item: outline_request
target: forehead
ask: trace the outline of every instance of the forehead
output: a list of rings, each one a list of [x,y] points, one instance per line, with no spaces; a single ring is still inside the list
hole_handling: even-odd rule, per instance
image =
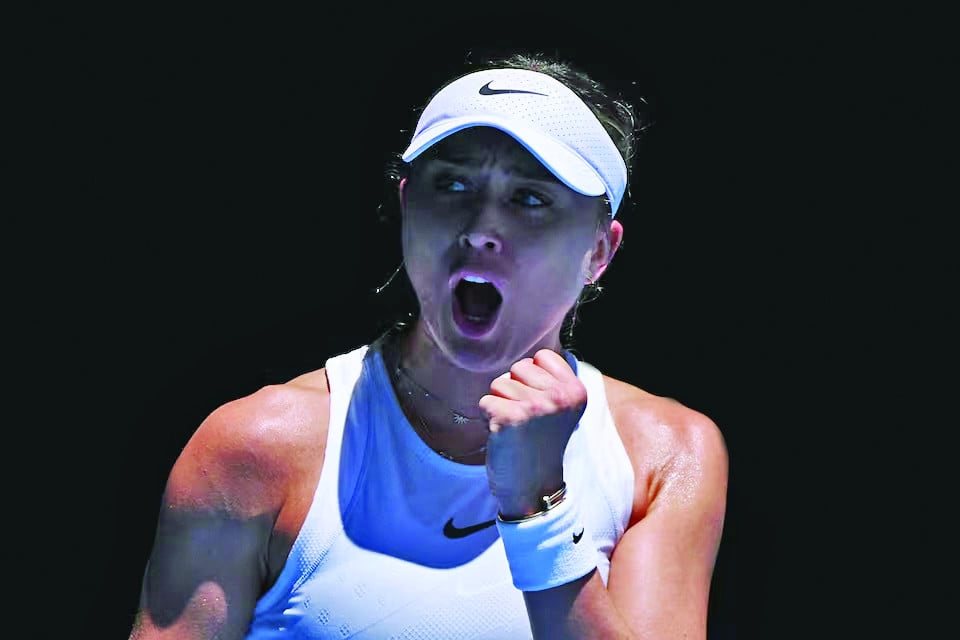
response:
[[[538,180],[558,182],[555,176],[521,144],[508,134],[496,128],[478,126],[461,130],[436,143],[420,157],[425,161],[436,160],[473,168],[479,168],[496,164],[502,165],[515,173]]]

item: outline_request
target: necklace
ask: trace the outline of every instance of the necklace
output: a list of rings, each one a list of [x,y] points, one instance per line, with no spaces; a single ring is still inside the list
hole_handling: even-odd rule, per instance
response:
[[[408,401],[407,406],[409,411],[415,419],[410,422],[422,439],[430,443],[431,448],[444,458],[457,462],[484,453],[487,448],[486,442],[480,447],[464,453],[454,454],[436,446],[436,438],[430,428],[417,411],[415,411]],[[395,382],[405,381],[414,386],[423,397],[442,402],[440,399],[413,379],[400,364],[398,359],[397,364],[394,368],[394,378]],[[485,419],[466,416],[461,412],[451,409],[453,423],[459,425],[474,421],[482,421]],[[407,388],[404,393],[411,399],[415,392]]]
[[[414,379],[398,361],[395,370],[395,380],[403,379],[416,388],[422,396],[441,403],[448,407],[449,405],[437,396],[433,394]],[[459,411],[450,408],[451,417],[453,424],[462,425],[471,422],[478,422],[485,420],[480,417],[470,417]],[[407,396],[412,396],[414,392],[408,389],[406,390]]]
[[[458,462],[486,452],[487,446],[486,442],[481,446],[473,450],[467,452],[456,454],[450,453],[443,449],[435,445],[435,439],[429,427],[415,411],[411,411],[416,419],[411,423],[421,438],[430,443],[430,448],[443,457],[454,462]]]

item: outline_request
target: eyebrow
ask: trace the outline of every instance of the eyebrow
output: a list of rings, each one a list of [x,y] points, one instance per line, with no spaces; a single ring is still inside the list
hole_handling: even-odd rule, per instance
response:
[[[519,163],[513,162],[506,167],[508,171],[524,178],[544,182],[560,184],[558,178],[539,162],[531,163]],[[438,149],[436,153],[430,160],[444,164],[475,169],[479,168],[484,162],[479,156],[447,150],[446,152]]]

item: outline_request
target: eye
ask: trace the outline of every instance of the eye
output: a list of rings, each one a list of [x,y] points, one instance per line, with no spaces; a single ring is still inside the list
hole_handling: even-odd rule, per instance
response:
[[[514,201],[520,205],[526,207],[537,208],[549,206],[551,204],[551,200],[542,194],[528,189],[520,189],[515,194]]]
[[[466,192],[469,188],[467,181],[459,177],[443,174],[436,177],[435,184],[437,190],[445,192]]]

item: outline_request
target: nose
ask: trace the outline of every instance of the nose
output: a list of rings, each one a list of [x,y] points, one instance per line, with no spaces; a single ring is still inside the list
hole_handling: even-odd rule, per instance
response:
[[[459,235],[459,244],[462,249],[470,248],[482,251],[491,251],[495,253],[500,253],[503,247],[503,241],[498,230],[498,222],[500,214],[497,209],[496,203],[485,201],[476,203],[477,207],[471,214],[466,226]]]
[[[472,230],[460,234],[459,241],[461,248],[471,248],[492,251],[495,253],[500,253],[502,246],[502,242],[494,233],[478,230]]]

